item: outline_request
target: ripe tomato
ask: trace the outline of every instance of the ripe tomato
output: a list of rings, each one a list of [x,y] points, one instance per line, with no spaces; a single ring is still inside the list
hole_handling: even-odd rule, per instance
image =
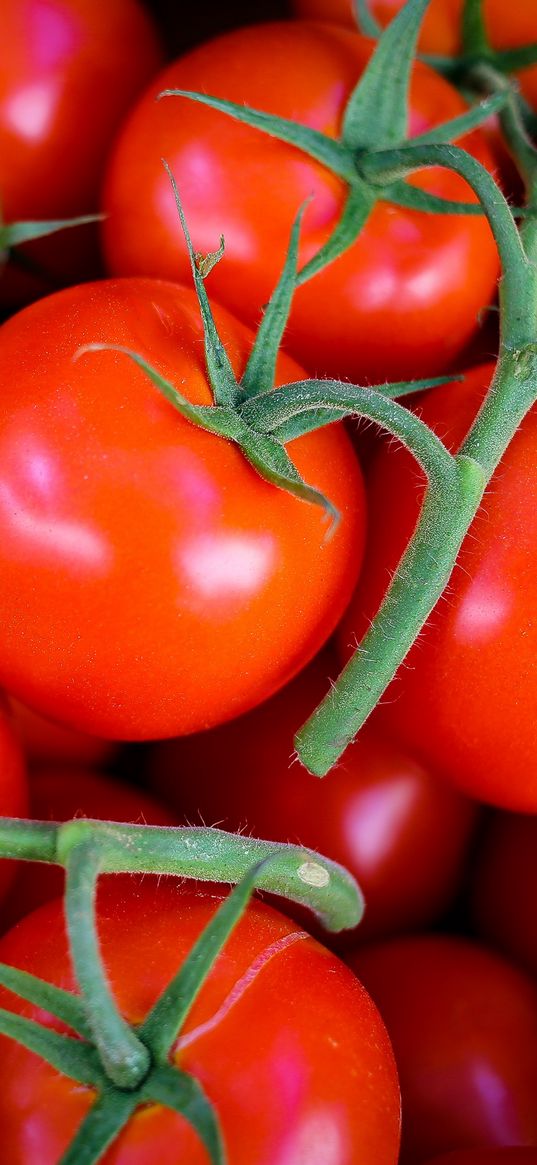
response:
[[[531,812],[537,810],[537,776],[534,764],[537,741],[536,565],[537,561],[537,410],[531,411],[511,444],[485,495],[485,499],[465,541],[446,594],[440,599],[427,625],[389,689],[382,710],[382,725],[408,748],[474,798],[508,808]],[[369,474],[370,537],[361,584],[351,604],[340,637],[341,653],[348,655],[353,633],[360,639],[379,604],[386,585],[414,528],[421,501],[423,480],[411,455],[385,441]],[[453,450],[459,446],[474,416],[494,370],[489,364],[471,371],[463,382],[433,390],[418,406],[424,419]]]
[[[221,230],[225,236],[227,260],[212,273],[212,285],[217,298],[247,322],[257,321],[281,268],[294,215],[307,196],[315,195],[303,218],[301,264],[318,251],[339,220],[346,195],[345,184],[296,149],[238,123],[224,115],[177,97],[154,101],[161,89],[176,87],[206,92],[293,119],[335,137],[346,101],[369,58],[372,42],[345,30],[311,24],[276,23],[234,31],[196,49],[161,72],[129,118],[113,154],[104,193],[104,243],[110,271],[120,274],[148,274],[176,278],[187,272],[188,260],[181,238],[173,196],[160,158],[166,158],[177,180],[197,246],[211,252]],[[343,256],[297,291],[285,346],[310,372],[340,376],[356,381],[426,375],[448,367],[475,331],[478,312],[493,296],[499,263],[489,226],[480,218],[419,214],[382,204],[375,209],[360,237]],[[454,88],[421,64],[415,68],[411,105],[411,130],[415,134],[459,113],[465,108]],[[446,171],[432,170],[415,177],[417,185],[449,198],[472,198],[466,184]],[[473,133],[464,143],[480,160],[491,163],[482,135]]]
[[[280,1165],[317,1160],[335,1165],[396,1165],[399,1139],[399,1097],[395,1064],[385,1029],[371,1000],[347,967],[283,916],[256,902],[241,919],[198,997],[172,1054],[182,1068],[199,1079],[219,1115],[229,1160],[234,1165]],[[113,875],[105,879],[99,894],[99,935],[106,968],[122,1012],[132,1023],[139,1023],[174,974],[212,914],[218,899],[183,891],[173,879],[122,879],[119,890]],[[28,1165],[28,1128],[41,1165],[56,1165],[91,1103],[91,1090],[66,1080],[32,1054],[2,1038],[0,1113],[4,1150],[11,1165]],[[208,1157],[186,1119],[156,1105],[138,1111],[105,1157],[107,1165],[129,1165],[146,1163],[206,1165]],[[60,902],[54,902],[25,918],[0,944],[0,959],[70,989],[74,986]],[[2,1005],[36,1016],[37,1010],[2,992]]]
[[[3,46],[0,67],[0,206],[6,222],[28,219],[59,219],[96,211],[103,169],[113,136],[132,102],[160,65],[161,53],[151,19],[138,0],[109,0],[103,5],[91,0],[3,0],[0,12],[0,42]],[[29,253],[56,276],[81,277],[96,245],[96,233],[86,228],[79,233],[34,244]],[[10,292],[2,281],[2,299],[7,300]],[[23,296],[25,288],[20,285],[17,293]]]
[[[82,769],[65,767],[60,770],[44,769],[31,773],[29,779],[29,816],[35,820],[62,822],[81,817],[122,822],[169,826],[178,824],[177,818],[154,798],[145,792],[109,776]],[[59,866],[41,865],[38,872],[34,863],[20,862],[15,883],[1,913],[1,923],[3,931],[42,904],[64,894],[64,872]]]
[[[280,841],[297,841],[326,855],[346,866],[360,883],[366,900],[366,915],[353,939],[393,933],[435,920],[452,898],[461,872],[476,815],[474,806],[405,753],[368,728],[325,780],[319,782],[297,763],[291,764],[294,732],[313,710],[326,691],[328,674],[333,674],[333,659],[326,653],[280,693],[249,714],[211,731],[163,743],[154,747],[149,761],[150,785],[175,807],[184,822],[213,824]]]
[[[110,760],[116,750],[116,746],[108,741],[66,728],[39,715],[15,699],[10,699],[10,705],[17,733],[22,742],[24,753],[30,763],[43,763],[93,765],[98,767]]]
[[[492,47],[499,50],[519,48],[537,42],[537,12],[534,0],[520,0],[510,6],[503,0],[482,0],[482,7],[486,30]],[[460,32],[464,0],[432,0],[426,13],[419,42],[421,51],[451,56],[457,55],[462,49]],[[293,8],[296,14],[311,19],[331,20],[356,28],[352,0],[293,0]],[[368,0],[371,14],[385,27],[403,6],[405,0]],[[537,64],[517,71],[517,75],[523,94],[532,105],[537,109]]]
[[[27,814],[28,796],[26,773],[21,749],[17,739],[6,698],[0,692],[0,817],[23,817]],[[0,898],[4,897],[6,891],[15,873],[15,865],[11,862],[0,860]]]
[[[537,1146],[537,1107],[534,1100],[537,1083],[537,988],[533,981],[503,959],[477,944],[446,936],[421,936],[395,940],[356,952],[351,962],[381,1011],[391,1037],[400,1075],[403,1106],[402,1165],[417,1165],[435,1154],[458,1148],[514,1146]]]
[[[198,307],[193,291],[156,281],[122,280],[74,288],[43,300],[13,317],[0,331],[0,380],[12,386],[0,405],[0,585],[2,596],[0,670],[11,692],[47,716],[96,735],[127,739],[152,738],[199,730],[236,715],[272,694],[312,657],[333,629],[350,596],[360,562],[364,522],[363,482],[347,433],[338,425],[290,444],[290,453],[303,477],[330,497],[342,515],[333,537],[327,538],[324,511],[266,483],[251,467],[237,447],[186,422],[126,355],[110,352],[90,353],[73,363],[77,348],[92,341],[120,344],[137,350],[197,404],[210,404]],[[223,310],[215,318],[238,374],[251,348],[251,333]],[[302,369],[283,356],[278,367],[279,382],[305,378]]]
[[[491,818],[483,835],[475,866],[473,890],[473,915],[479,931],[532,973],[537,976],[537,926],[534,907],[537,893],[537,818],[498,813]]]

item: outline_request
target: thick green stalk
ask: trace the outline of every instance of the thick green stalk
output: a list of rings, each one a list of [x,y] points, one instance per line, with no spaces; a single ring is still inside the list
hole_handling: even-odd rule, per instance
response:
[[[23,819],[0,817],[0,857],[40,862],[53,863],[57,862],[56,851],[58,825],[53,823],[34,821],[28,821]]]
[[[453,462],[453,474],[438,488],[428,488],[414,536],[400,564],[380,610],[356,652],[321,705],[296,736],[295,743],[302,763],[314,774],[322,776],[332,767],[376,705],[416,638],[448,582],[458,551],[481,499],[486,479],[477,463],[466,458],[460,458]]]
[[[295,743],[301,760],[312,772],[323,776],[336,761],[376,705],[421,630],[449,580],[462,543],[479,505],[484,489],[524,416],[537,399],[537,273],[533,260],[537,239],[531,223],[523,228],[521,238],[506,201],[488,173],[474,159],[456,147],[442,145],[410,146],[366,155],[363,160],[364,176],[370,181],[399,181],[414,168],[441,164],[464,177],[476,193],[486,213],[498,245],[503,271],[500,287],[501,323],[501,345],[497,371],[484,403],[457,458],[458,480],[438,484],[430,479],[417,527],[371,626],[355,654],[322,704],[298,733]],[[532,247],[531,257],[525,252],[525,234]]]
[[[93,859],[94,871],[105,872],[166,874],[225,883],[237,883],[249,872],[253,865],[271,859],[259,870],[256,887],[292,900],[313,911],[322,925],[333,931],[356,927],[365,908],[361,893],[354,879],[342,866],[302,847],[260,840],[205,827],[166,827],[122,824],[82,819],[62,824],[46,824],[3,818],[0,830],[0,857],[41,861],[67,866],[71,852],[85,844],[98,847],[98,856]]]

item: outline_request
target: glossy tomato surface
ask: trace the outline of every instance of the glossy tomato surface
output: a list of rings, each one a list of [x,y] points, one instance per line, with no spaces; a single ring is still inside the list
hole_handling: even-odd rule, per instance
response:
[[[182,1069],[197,1076],[219,1115],[229,1160],[234,1165],[296,1165],[317,1160],[325,1165],[396,1165],[399,1139],[399,1094],[394,1059],[384,1027],[370,999],[348,968],[283,916],[256,902],[241,919],[196,1001],[173,1053]],[[175,881],[122,879],[119,889],[113,875],[104,880],[99,897],[99,934],[106,968],[122,1013],[133,1023],[140,1022],[182,962],[218,903],[213,899],[182,892]],[[4,1147],[11,1165],[28,1165],[29,1145],[38,1149],[40,1165],[56,1165],[91,1103],[91,1091],[67,1080],[24,1049],[2,1038],[0,1109]],[[208,1156],[185,1119],[156,1105],[139,1112],[103,1159],[106,1165],[175,1165],[180,1160],[191,1165],[208,1165]],[[55,902],[27,917],[0,943],[0,959],[68,988],[73,986],[60,903]],[[1,1003],[15,1011],[17,1004],[6,992]],[[37,1013],[30,1005],[18,1005],[25,1014]]]
[[[170,826],[178,824],[177,818],[153,797],[132,785],[109,776],[88,770],[66,766],[61,769],[41,769],[30,773],[28,782],[29,792],[28,816],[34,820],[61,822],[77,818],[90,818],[128,823]],[[60,866],[20,862],[18,868],[16,880],[1,912],[0,922],[3,930],[44,903],[62,895],[64,888],[64,873]]]
[[[537,898],[537,817],[498,813],[488,823],[482,837],[474,868],[472,892],[474,921],[478,931],[536,976],[537,972],[537,919],[534,905]]]
[[[508,808],[531,812],[537,810],[537,723],[535,715],[537,696],[536,610],[537,524],[537,410],[531,411],[511,443],[486,492],[482,506],[466,538],[448,587],[383,700],[382,723],[408,748],[477,799]],[[369,476],[370,536],[362,578],[340,636],[341,652],[347,657],[354,633],[360,640],[412,533],[421,503],[423,480],[411,455],[384,441]],[[435,389],[415,407],[452,450],[459,446],[476,412],[494,371],[490,365],[472,370],[461,383]]]
[[[481,0],[486,31],[492,47],[499,50],[516,48],[537,43],[537,9],[533,0],[517,0],[516,4],[510,5],[504,0]],[[424,18],[419,44],[422,51],[440,54],[455,55],[461,52],[461,23],[465,0],[432,0]],[[352,0],[293,0],[293,9],[297,15],[310,19],[332,20],[356,28]],[[382,26],[386,26],[403,6],[404,0],[368,0],[369,11]],[[533,65],[516,72],[523,93],[532,105],[537,106],[537,67]]]
[[[138,0],[108,0],[104,5],[91,0],[3,0],[0,10],[0,204],[5,222],[27,219],[57,219],[95,212],[105,161],[117,128],[132,102],[159,67],[162,56],[150,15]],[[39,266],[58,277],[82,277],[88,266],[95,265],[96,231],[84,227],[84,233],[58,236],[33,246],[30,253]],[[0,285],[0,299],[21,298],[35,286],[22,275],[10,275]]]
[[[28,794],[26,772],[22,751],[18,740],[7,700],[0,692],[0,817],[25,817],[28,809]],[[15,868],[13,863],[1,859],[0,864],[0,897],[3,897],[14,876]]]
[[[350,961],[378,1005],[391,1037],[400,1075],[403,1105],[402,1163],[417,1165],[437,1153],[459,1148],[537,1146],[537,1108],[534,1101],[537,1084],[537,988],[534,981],[499,956],[482,947],[455,937],[420,936],[383,943],[357,952]]]
[[[374,727],[366,729],[325,780],[317,781],[293,757],[293,735],[326,692],[329,677],[338,671],[327,652],[280,693],[250,713],[217,729],[154,746],[149,762],[151,787],[173,805],[185,823],[204,823],[281,841],[299,842],[345,865],[357,879],[365,895],[366,913],[351,941],[374,935],[386,935],[428,923],[438,917],[453,896],[461,875],[476,815],[475,806],[398,747],[384,740]]]
[[[211,276],[215,295],[246,322],[256,322],[281,270],[293,221],[300,206],[313,194],[302,223],[301,264],[313,256],[339,222],[346,195],[344,184],[298,150],[180,97],[154,100],[159,92],[173,86],[208,93],[293,119],[333,137],[339,133],[345,103],[371,54],[371,42],[345,29],[309,23],[276,23],[234,31],[199,47],[164,70],[146,92],[119,137],[105,184],[103,229],[107,262],[112,273],[184,277],[188,264],[170,184],[160,160],[165,157],[177,180],[197,249],[212,252],[224,233],[227,259]],[[335,375],[359,381],[422,375],[447,368],[475,331],[478,312],[494,295],[499,262],[488,225],[476,217],[424,215],[379,204],[361,236],[341,258],[297,291],[285,343],[310,373]],[[456,90],[425,66],[416,65],[412,90],[410,128],[416,134],[460,113],[465,108]],[[412,179],[422,187],[449,198],[472,198],[468,187],[448,171],[430,170]],[[491,161],[482,136],[476,132],[464,143],[485,165]]]
[[[360,564],[364,525],[362,476],[348,437],[338,426],[288,445],[301,475],[332,499],[342,518],[330,539],[323,510],[266,483],[249,465],[237,447],[186,422],[126,355],[114,352],[89,353],[73,360],[81,345],[97,342],[125,345],[141,353],[198,405],[213,403],[205,374],[202,331],[197,303],[191,290],[156,281],[122,280],[76,287],[43,300],[12,318],[0,333],[0,380],[13,386],[0,405],[0,584],[4,611],[0,639],[0,672],[11,692],[45,715],[95,735],[129,739],[150,738],[198,730],[238,714],[272,694],[310,659],[329,635],[349,599]],[[215,317],[236,369],[243,370],[253,340],[246,328],[220,309]],[[304,378],[303,370],[284,357],[278,367],[279,382]]]

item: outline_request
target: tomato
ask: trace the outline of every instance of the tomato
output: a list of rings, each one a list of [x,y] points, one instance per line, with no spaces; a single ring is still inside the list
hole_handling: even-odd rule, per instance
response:
[[[345,102],[371,54],[371,42],[345,30],[290,22],[244,28],[208,42],[165,69],[149,88],[128,120],[114,150],[105,186],[103,236],[108,265],[113,273],[182,277],[188,266],[173,196],[160,158],[166,158],[177,180],[197,248],[212,252],[221,232],[225,235],[227,259],[211,275],[214,296],[247,322],[257,321],[282,266],[294,215],[310,194],[314,196],[304,215],[300,263],[310,259],[332,232],[341,215],[347,187],[306,155],[216,112],[180,98],[154,99],[162,89],[178,87],[206,92],[302,122],[333,137],[338,133]],[[478,312],[493,296],[499,267],[496,249],[487,223],[478,218],[421,214],[378,204],[359,239],[332,265],[297,291],[285,342],[289,351],[311,372],[362,381],[425,375],[447,368],[475,331]],[[415,68],[411,105],[411,132],[417,133],[459,113],[465,108],[454,88],[423,65]],[[422,187],[449,198],[471,198],[467,185],[448,171],[425,171],[413,180]],[[476,132],[464,141],[477,158],[491,163],[483,137]]]
[[[0,817],[25,817],[28,806],[28,793],[25,766],[20,746],[16,736],[7,700],[0,692]],[[15,873],[15,864],[1,859],[0,864],[0,899],[4,897]]]
[[[155,281],[121,280],[69,289],[31,306],[6,323],[0,333],[0,379],[12,387],[0,405],[0,581],[3,615],[0,636],[0,670],[11,692],[43,714],[94,735],[133,739],[174,735],[214,725],[266,698],[302,667],[328,637],[350,597],[360,563],[364,522],[363,486],[359,466],[347,435],[338,425],[288,445],[302,477],[330,497],[342,515],[337,531],[328,539],[324,511],[268,484],[249,466],[239,448],[186,422],[124,353],[88,353],[74,364],[73,355],[85,343],[106,342],[133,347],[200,405],[212,403],[203,360],[203,338],[197,302],[191,290]],[[250,332],[221,309],[215,317],[236,369],[242,371],[252,343]],[[280,359],[278,382],[305,378],[303,371],[288,358]]]
[[[138,0],[109,0],[103,5],[91,0],[3,0],[0,15],[0,42],[3,46],[0,67],[0,203],[6,223],[28,219],[59,219],[95,212],[104,165],[114,134],[131,103],[161,64],[161,53],[151,19]],[[29,254],[57,277],[81,277],[93,259],[97,231],[87,229],[33,245]],[[10,290],[1,282],[2,299],[9,298]],[[25,293],[24,284],[16,290],[17,299]]]
[[[426,1165],[537,1165],[537,1149],[515,1147],[513,1148],[489,1149],[477,1149],[456,1151],[436,1157]]]
[[[500,50],[517,48],[537,42],[537,13],[534,0],[517,0],[517,4],[509,5],[503,0],[482,0],[482,7],[487,35],[493,48]],[[451,56],[457,55],[462,49],[460,32],[464,0],[432,0],[425,16],[419,43],[422,51]],[[356,28],[352,0],[293,0],[293,8],[297,15],[312,19],[333,20]],[[386,26],[403,6],[404,0],[368,0],[370,12],[382,26]],[[532,65],[516,72],[524,96],[537,109],[537,65]]]
[[[28,814],[32,819],[58,822],[80,817],[114,821],[155,825],[174,825],[178,823],[176,817],[154,798],[145,792],[109,776],[82,769],[65,767],[60,770],[44,769],[30,773],[29,784],[30,805]],[[3,930],[45,902],[62,895],[64,884],[63,870],[58,866],[40,865],[38,870],[34,863],[19,863],[16,882],[2,910],[1,921]]]
[[[491,818],[483,835],[475,864],[473,880],[473,913],[478,931],[537,976],[537,928],[534,905],[537,893],[537,818],[498,813]]]
[[[229,1160],[234,1165],[279,1165],[318,1160],[336,1165],[396,1165],[399,1139],[399,1099],[396,1070],[385,1029],[371,1000],[347,967],[283,916],[256,902],[241,919],[198,997],[172,1055],[183,1069],[199,1079],[219,1115]],[[123,880],[119,890],[113,875],[104,880],[99,896],[99,935],[106,968],[122,1012],[132,1023],[139,1023],[169,981],[213,913],[218,900],[182,891],[173,879]],[[28,1128],[41,1165],[56,1165],[92,1101],[90,1090],[66,1080],[32,1054],[2,1038],[0,1110],[4,1149],[11,1165],[28,1165]],[[209,1158],[189,1125],[179,1115],[155,1105],[138,1112],[103,1159],[109,1165],[141,1165],[147,1163],[205,1165]],[[74,985],[60,902],[54,902],[27,917],[0,943],[0,959],[72,990]],[[2,1004],[16,1010],[14,997],[2,992]],[[37,1009],[19,1003],[18,1010],[36,1016]]]
[[[333,659],[325,654],[274,698],[252,712],[218,729],[154,746],[149,763],[150,785],[174,805],[185,823],[218,823],[227,830],[245,829],[253,835],[283,841],[292,840],[319,851],[346,866],[358,880],[366,899],[366,915],[353,939],[392,933],[434,920],[452,899],[462,868],[476,813],[472,804],[397,747],[385,741],[374,729],[365,731],[328,776],[320,783],[297,763],[291,763],[294,733],[327,691],[327,676],[334,673]]]
[[[108,741],[66,728],[38,715],[19,701],[11,698],[10,705],[17,733],[22,742],[25,755],[28,761],[35,763],[75,764],[100,766],[110,760],[115,751],[115,746]]]
[[[401,1163],[417,1165],[435,1154],[458,1148],[517,1146],[537,1146],[537,1108],[534,1101],[537,1082],[537,988],[534,982],[501,958],[479,945],[447,936],[421,936],[389,941],[356,953],[350,961],[378,1005],[391,1037],[400,1075],[403,1106],[403,1138]]]
[[[537,601],[537,410],[532,410],[511,443],[486,492],[485,499],[466,539],[448,587],[385,697],[381,715],[383,727],[408,748],[474,798],[508,808],[531,812],[537,810],[537,775],[535,770],[537,678],[535,606]],[[413,530],[420,507],[423,480],[411,455],[384,441],[369,475],[370,537],[362,580],[346,617],[340,639],[341,652],[346,658],[353,633],[360,639],[379,604],[387,583]],[[463,382],[435,389],[417,405],[424,419],[453,450],[460,444],[474,416],[493,373],[492,365],[471,370]]]

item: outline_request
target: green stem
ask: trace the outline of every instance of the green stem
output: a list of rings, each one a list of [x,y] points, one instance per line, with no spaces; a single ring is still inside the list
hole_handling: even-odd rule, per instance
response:
[[[95,907],[97,878],[102,869],[103,845],[101,838],[95,837],[76,845],[68,852],[65,863],[67,876],[65,897],[67,925],[75,974],[82,993],[89,1026],[107,1076],[120,1089],[134,1090],[147,1075],[150,1067],[150,1054],[118,1010],[102,962],[98,940]]]
[[[340,408],[342,416],[357,416],[366,418],[377,423],[411,449],[429,477],[440,482],[453,471],[454,459],[436,435],[414,414],[378,389],[361,388],[338,381],[322,380],[311,380],[284,385],[268,394],[260,394],[244,406],[240,412],[247,424],[252,424],[259,431],[266,430],[281,438],[289,422],[294,423],[296,417],[303,413],[312,414],[312,424],[308,432],[325,424],[322,413],[326,411],[332,414]]]
[[[58,828],[57,824],[35,821],[29,821],[17,818],[0,817],[0,857],[51,863],[57,862],[56,851],[56,844]]]
[[[4,818],[0,836],[0,857],[42,861],[67,866],[70,852],[84,843],[99,844],[98,858],[92,858],[93,868],[101,872],[166,874],[227,883],[238,883],[252,865],[273,858],[259,873],[256,888],[286,897],[312,910],[324,927],[334,931],[357,926],[363,911],[363,900],[355,881],[342,866],[302,847],[260,840],[205,827],[165,827],[122,824],[82,819],[62,824],[30,822]],[[88,918],[88,893],[84,909]]]
[[[314,774],[322,776],[332,767],[375,706],[407,653],[448,582],[457,553],[481,499],[485,483],[484,473],[475,462],[460,458],[454,461],[454,470],[449,481],[446,477],[441,488],[428,488],[414,536],[400,564],[378,614],[355,654],[324,701],[297,735],[295,742],[302,763]]]
[[[490,51],[490,45],[485,26],[483,7],[483,0],[465,0],[462,17],[462,45],[464,54],[468,56],[486,56]]]

